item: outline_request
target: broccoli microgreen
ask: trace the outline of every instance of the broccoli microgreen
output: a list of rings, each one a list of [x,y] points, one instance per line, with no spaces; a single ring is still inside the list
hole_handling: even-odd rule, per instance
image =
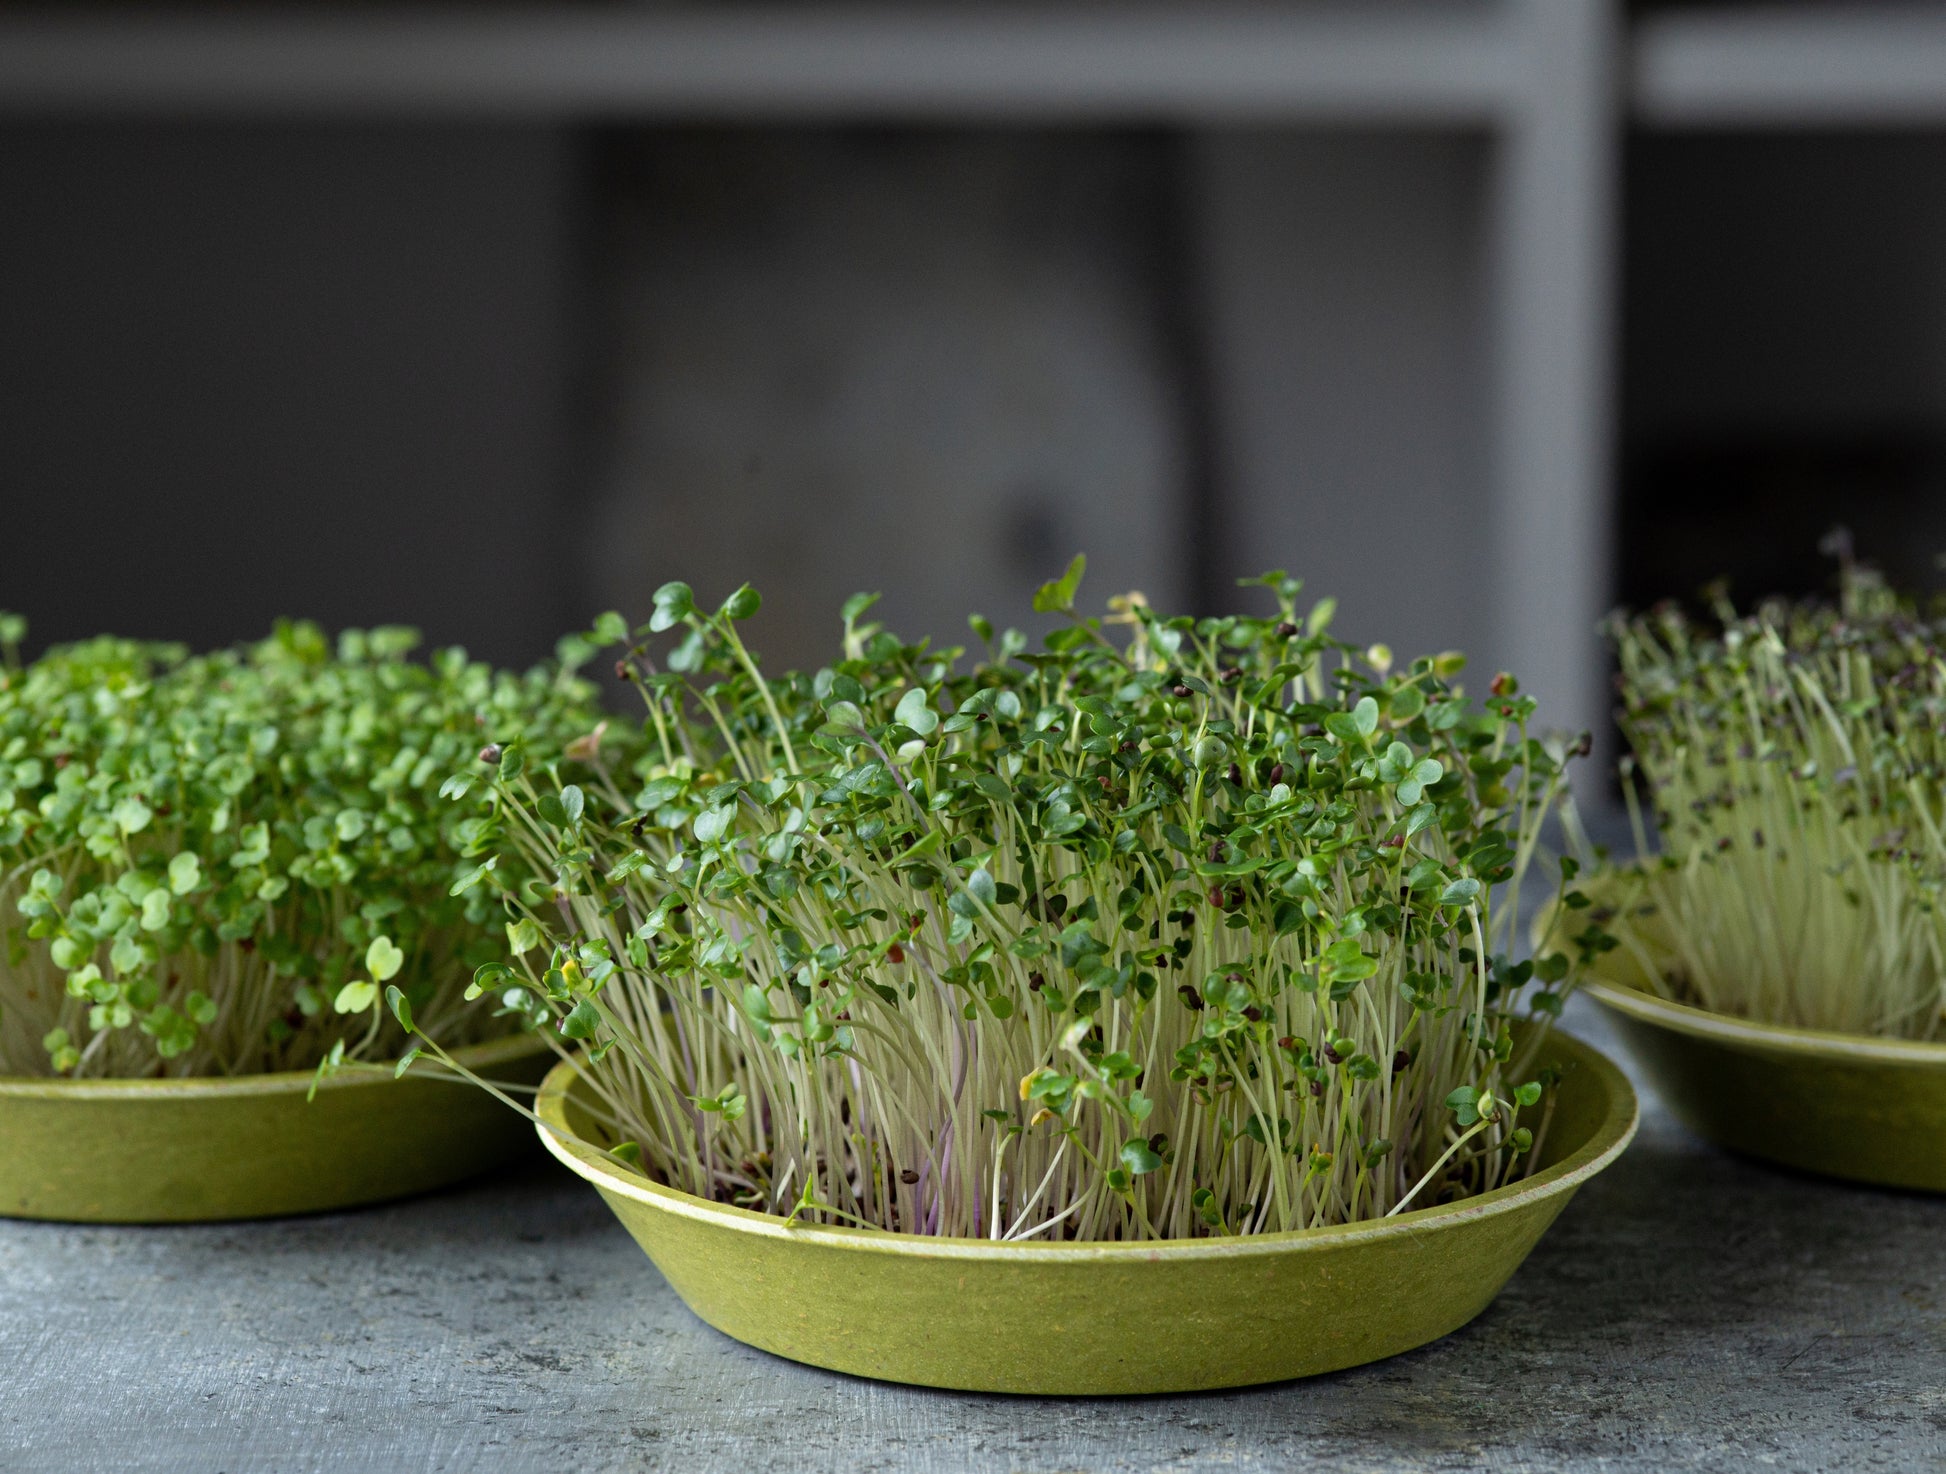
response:
[[[344,631],[334,652],[315,625],[287,622],[254,647],[193,658],[180,647],[105,638],[56,649],[23,667],[17,658],[24,622],[0,616],[0,622],[0,1073],[113,1077],[250,1073],[389,1056],[402,1044],[378,993],[395,978],[421,1017],[457,1041],[510,1027],[484,1010],[464,1010],[461,995],[474,968],[496,951],[485,929],[498,926],[491,894],[453,893],[456,879],[477,863],[491,802],[454,803],[440,794],[442,779],[484,744],[517,731],[532,750],[559,757],[598,722],[594,686],[560,666],[509,675],[445,649],[424,664],[408,659],[418,637],[400,628]]]
[[[1621,720],[1633,750],[1624,777],[1645,779],[1660,840],[1660,855],[1607,871],[1600,891],[1610,908],[1595,913],[1650,985],[1676,1001],[1762,1022],[1848,1033],[1925,1040],[1946,1037],[1946,917],[1940,906],[1946,863],[1946,610],[1922,611],[1868,568],[1853,563],[1841,534],[1833,548],[1844,556],[1838,602],[1770,600],[1740,613],[1719,589],[1713,597],[1713,620],[1697,621],[1672,604],[1610,622],[1620,661]],[[1638,809],[1637,846],[1646,858],[1650,847]]]
[[[1035,602],[1064,620],[1039,649],[974,617],[986,657],[902,640],[847,603],[841,657],[816,672],[766,675],[736,627],[758,601],[744,588],[712,613],[682,583],[664,586],[640,630],[613,617],[583,639],[622,646],[618,667],[647,701],[643,782],[570,776],[514,745],[455,783],[489,788],[495,807],[481,842],[504,863],[470,877],[507,906],[506,949],[473,983],[580,1047],[617,1162],[703,1197],[808,1221],[1011,1241],[1143,1239],[1288,1230],[1381,1217],[1497,1187],[1526,1173],[1550,1083],[1530,1052],[1572,978],[1564,959],[1541,977],[1506,951],[1520,886],[1577,744],[1532,735],[1533,701],[1502,675],[1481,705],[1464,696],[1454,653],[1409,663],[1332,638],[1330,601],[1298,611],[1299,582],[1278,572],[1257,580],[1276,604],[1264,617],[1164,618],[1133,594],[1093,616],[1076,604],[1080,559]]]

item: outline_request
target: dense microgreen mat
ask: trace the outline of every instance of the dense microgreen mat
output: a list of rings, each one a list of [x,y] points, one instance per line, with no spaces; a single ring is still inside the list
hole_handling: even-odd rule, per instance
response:
[[[1922,1040],[1942,1038],[1946,940],[1939,899],[1946,872],[1946,609],[1923,610],[1847,558],[1838,601],[1768,602],[1741,613],[1719,594],[1710,620],[1694,620],[1673,605],[1613,621],[1624,729],[1634,751],[1625,772],[1644,777],[1660,836],[1660,857],[1616,870],[1604,883],[1617,908],[1614,936],[1662,995],[1723,1014],[1794,1027]]]
[[[105,638],[56,649],[23,667],[18,616],[0,622],[0,1074],[58,1073],[82,1077],[233,1075],[395,1055],[404,1043],[376,994],[389,981],[457,1042],[519,1026],[460,997],[498,927],[491,896],[451,893],[487,807],[457,805],[437,792],[447,774],[504,731],[557,759],[578,739],[586,747],[600,718],[593,685],[556,666],[510,675],[444,649],[425,664],[408,658],[418,639],[409,629],[347,630],[332,648],[314,625],[289,622],[254,647],[193,657],[180,647]]]
[[[1529,734],[1534,705],[1503,675],[1478,703],[1461,694],[1456,654],[1396,665],[1383,647],[1358,650],[1331,638],[1329,600],[1299,613],[1295,579],[1266,575],[1263,617],[1163,618],[1132,595],[1095,618],[1076,607],[1080,560],[1035,602],[1064,621],[1039,650],[974,618],[983,654],[905,643],[848,603],[838,658],[818,672],[767,675],[737,632],[759,603],[747,586],[710,613],[682,583],[664,586],[641,630],[608,615],[592,634],[647,701],[647,763],[570,780],[522,739],[491,749],[447,791],[492,802],[462,894],[504,899],[508,953],[473,982],[589,1054],[588,1077],[620,1163],[695,1195],[803,1220],[1005,1240],[1116,1240],[1256,1233],[1372,1219],[1515,1181],[1537,1157],[1554,1084],[1532,1053],[1590,943],[1570,944],[1536,970],[1506,951],[1519,891],[1572,751]],[[389,1000],[434,1054],[440,1033],[405,997]]]

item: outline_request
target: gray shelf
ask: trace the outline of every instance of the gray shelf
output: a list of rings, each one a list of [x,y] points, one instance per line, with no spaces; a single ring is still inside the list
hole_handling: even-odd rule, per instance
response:
[[[20,113],[207,113],[537,117],[616,119],[888,117],[1060,121],[1298,121],[1483,124],[1507,112],[1521,88],[1520,60],[1502,8],[1488,4],[1330,8],[1313,5],[1109,6],[842,4],[414,9],[410,8],[41,10],[0,14],[0,109]]]
[[[1946,9],[1908,5],[1834,4],[1681,9],[1647,17],[1637,26],[1633,43],[1631,97],[1634,118],[1645,125],[1670,128],[1946,127]]]
[[[1343,123],[1479,126],[1507,122],[1529,103],[1534,50],[1521,3],[1319,5],[880,4],[635,5],[538,7],[306,7],[22,9],[0,13],[0,113],[200,113],[543,117],[649,121],[703,117]],[[1946,126],[1946,10],[1911,4],[1689,6],[1647,14],[1629,32],[1625,89],[1632,117],[1653,127]]]

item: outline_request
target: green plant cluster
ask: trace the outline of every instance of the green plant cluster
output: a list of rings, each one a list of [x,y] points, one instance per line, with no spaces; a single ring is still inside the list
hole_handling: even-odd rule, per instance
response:
[[[377,993],[391,981],[458,1041],[511,1027],[461,1003],[493,919],[487,897],[449,894],[485,818],[437,796],[444,776],[498,736],[518,731],[531,750],[559,759],[575,742],[599,742],[596,689],[564,667],[505,674],[448,648],[423,665],[408,658],[419,637],[402,628],[344,631],[334,652],[314,624],[286,623],[253,648],[193,657],[180,647],[106,638],[56,649],[23,668],[17,654],[24,627],[16,615],[0,624],[7,657],[0,669],[0,1074],[56,1073],[93,1077],[236,1075],[392,1054],[404,1046]]]
[[[1744,614],[1718,594],[1712,622],[1698,623],[1672,605],[1611,622],[1620,664],[1621,721],[1634,753],[1623,772],[1645,778],[1660,839],[1660,855],[1602,878],[1629,971],[1667,998],[1756,1021],[1830,1031],[1925,1040],[1946,1036],[1946,920],[1939,905],[1946,874],[1946,618],[1893,593],[1872,570],[1846,563],[1840,601],[1767,602]]]
[[[664,586],[641,630],[607,615],[594,633],[648,703],[646,782],[609,771],[572,783],[523,740],[451,780],[448,793],[494,806],[472,886],[508,906],[508,955],[473,980],[580,1047],[618,1160],[689,1193],[789,1217],[947,1236],[1100,1240],[1251,1234],[1371,1219],[1476,1193],[1522,1176],[1540,1152],[1553,1094],[1531,1053],[1589,947],[1535,965],[1510,958],[1506,934],[1573,749],[1529,734],[1534,704],[1501,675],[1481,704],[1465,698],[1451,653],[1398,668],[1382,646],[1359,651],[1330,637],[1331,601],[1298,612],[1296,579],[1262,578],[1276,609],[1263,617],[1164,618],[1130,595],[1096,618],[1076,609],[1079,560],[1035,602],[1065,621],[1038,650],[974,617],[985,656],[903,642],[847,604],[841,657],[818,672],[766,675],[737,632],[759,603],[747,585],[711,613],[680,583]],[[397,996],[400,1018],[437,1054],[436,1030]]]

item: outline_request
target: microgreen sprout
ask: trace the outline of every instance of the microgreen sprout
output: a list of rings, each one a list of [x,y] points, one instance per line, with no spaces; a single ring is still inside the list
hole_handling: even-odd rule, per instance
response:
[[[1610,623],[1620,662],[1621,718],[1633,751],[1624,773],[1645,778],[1660,837],[1661,855],[1608,875],[1602,888],[1617,914],[1610,929],[1639,974],[1666,997],[1716,1012],[1779,1025],[1921,1040],[1945,1037],[1946,921],[1939,910],[1946,862],[1946,620],[1894,594],[1871,569],[1854,564],[1845,555],[1839,603],[1769,601],[1741,614],[1719,592],[1712,624],[1693,621],[1673,605]],[[1637,812],[1638,847],[1649,847]]]
[[[563,667],[506,675],[446,649],[424,665],[407,658],[418,637],[398,627],[344,632],[334,655],[315,625],[288,622],[254,648],[192,658],[181,648],[105,638],[54,650],[23,668],[18,615],[0,622],[0,1074],[57,1073],[89,1077],[235,1075],[394,1055],[402,1040],[378,992],[394,979],[424,1018],[458,1042],[520,1026],[460,998],[496,922],[489,897],[448,892],[479,860],[466,856],[485,819],[438,792],[451,770],[493,739],[519,732],[531,749],[559,757],[597,728],[595,689]]]
[[[1241,1235],[1373,1219],[1491,1189],[1530,1170],[1552,1080],[1532,1052],[1577,963],[1511,961],[1506,936],[1571,748],[1529,734],[1534,703],[1502,675],[1482,707],[1463,697],[1452,653],[1396,667],[1388,650],[1355,650],[1329,636],[1330,601],[1299,613],[1297,581],[1275,572],[1259,580],[1277,607],[1265,617],[1163,618],[1132,594],[1095,618],[1076,607],[1080,559],[1035,602],[1064,621],[1039,649],[974,617],[985,657],[903,641],[867,619],[868,597],[845,605],[842,658],[816,672],[767,676],[736,628],[758,603],[745,587],[712,613],[682,583],[664,586],[641,630],[610,616],[594,636],[623,646],[619,667],[647,700],[645,782],[573,781],[525,756],[470,777],[493,794],[496,868],[477,878],[507,904],[507,955],[474,978],[578,1049],[617,1163],[696,1195],[804,1221],[1019,1242]]]

